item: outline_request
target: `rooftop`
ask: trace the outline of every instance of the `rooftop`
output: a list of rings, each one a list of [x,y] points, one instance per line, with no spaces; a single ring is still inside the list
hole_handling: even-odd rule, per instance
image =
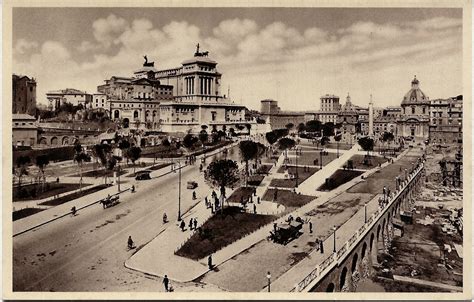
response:
[[[28,114],[22,114],[24,113],[18,114],[19,113],[15,113],[13,114],[12,115],[12,120],[36,120],[35,117],[32,116]]]

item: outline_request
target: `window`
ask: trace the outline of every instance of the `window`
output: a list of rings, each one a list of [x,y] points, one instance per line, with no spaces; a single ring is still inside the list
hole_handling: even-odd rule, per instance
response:
[[[423,110],[423,114],[427,113],[426,112],[426,107],[423,107],[422,110]]]
[[[412,109],[412,114],[415,114],[415,107],[414,106],[410,109]]]

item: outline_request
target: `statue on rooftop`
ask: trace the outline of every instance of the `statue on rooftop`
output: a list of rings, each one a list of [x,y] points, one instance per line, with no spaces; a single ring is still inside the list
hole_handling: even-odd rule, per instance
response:
[[[143,65],[143,67],[154,67],[154,62],[148,62],[147,55],[145,55],[142,57],[146,60],[145,61]]]

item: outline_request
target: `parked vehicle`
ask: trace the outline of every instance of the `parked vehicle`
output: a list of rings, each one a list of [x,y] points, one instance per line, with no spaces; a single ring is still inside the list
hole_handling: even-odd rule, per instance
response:
[[[135,179],[138,180],[147,180],[151,179],[150,173],[152,172],[148,170],[144,170],[146,171],[141,171],[136,173],[136,175]]]
[[[296,221],[293,221],[289,223],[285,223],[277,225],[274,230],[270,231],[270,235],[269,238],[274,242],[281,244],[286,244],[300,235],[300,231],[302,228],[303,223],[301,220],[300,222]]]
[[[187,189],[194,189],[198,187],[198,183],[195,181],[188,181],[187,184]]]
[[[119,196],[118,195],[112,196],[110,196],[98,202],[102,204],[104,209],[111,207],[119,203]]]

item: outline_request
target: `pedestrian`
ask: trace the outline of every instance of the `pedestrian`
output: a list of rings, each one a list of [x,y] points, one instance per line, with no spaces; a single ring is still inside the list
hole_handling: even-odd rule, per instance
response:
[[[320,240],[320,248],[321,254],[324,254],[324,247],[323,242],[324,241]]]
[[[212,254],[208,256],[208,264],[209,270],[212,270],[213,268],[212,258]]]
[[[168,285],[169,287],[169,280],[167,276],[168,275],[165,275],[163,280],[162,282],[164,285],[165,291],[168,292],[169,290]]]
[[[256,214],[256,205],[254,204],[253,206],[254,214]]]
[[[258,195],[257,199],[257,203],[260,204],[260,197]]]
[[[183,232],[184,232],[185,228],[185,223],[183,219],[180,224],[180,227]]]
[[[277,223],[274,223],[273,226],[274,232],[276,232],[277,228]]]
[[[196,198],[196,194],[194,190],[192,194],[192,199],[195,200]]]
[[[193,218],[191,218],[189,222],[189,229],[192,230],[193,228]]]
[[[194,229],[197,229],[197,218],[194,218]]]
[[[134,245],[134,243],[130,235],[128,238],[127,245],[128,243],[128,248],[131,249],[133,249]]]
[[[309,223],[309,230],[310,234],[313,233],[312,227],[313,227],[311,220]]]
[[[207,196],[205,198],[205,202],[206,208],[209,208],[209,204]]]

